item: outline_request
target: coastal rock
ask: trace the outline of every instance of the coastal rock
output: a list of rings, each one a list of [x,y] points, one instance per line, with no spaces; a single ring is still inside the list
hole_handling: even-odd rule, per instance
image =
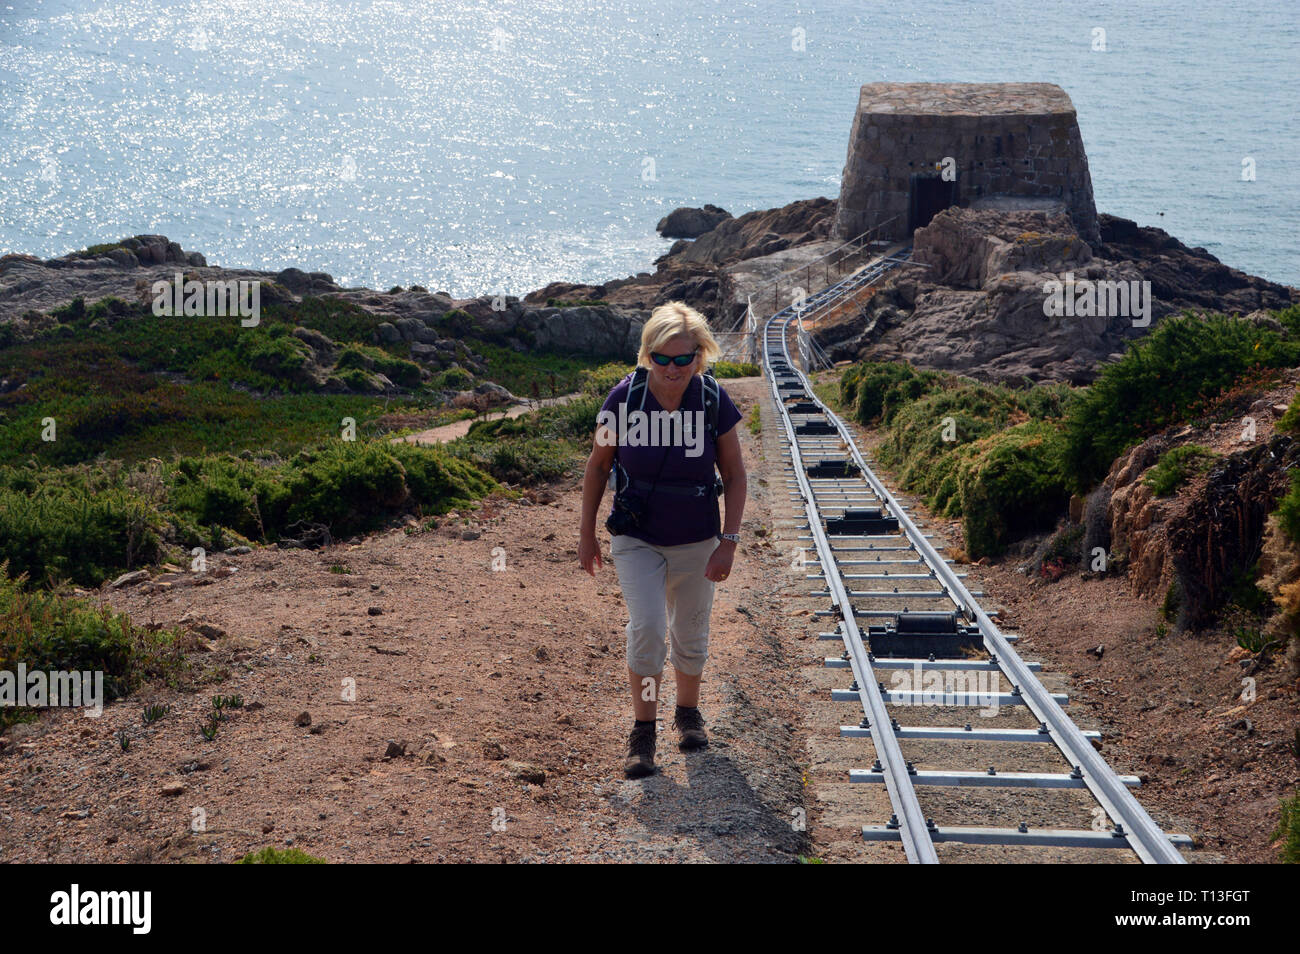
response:
[[[930,282],[957,287],[983,289],[992,278],[1011,272],[1058,272],[1081,268],[1093,259],[1091,249],[1079,236],[1069,216],[1063,213],[1022,212],[1004,213],[953,208],[935,217],[930,224],[915,233],[912,260],[929,268],[924,277]]]
[[[646,318],[636,313],[612,306],[580,306],[572,308],[542,308],[525,311],[520,317],[515,330],[526,332],[536,349],[567,353],[578,353],[601,357],[629,359],[635,355],[640,345],[641,329]]]
[[[453,407],[462,408],[470,408],[481,412],[494,408],[519,403],[519,399],[505,388],[492,382],[483,382],[471,390],[460,391],[455,394],[451,402]]]
[[[332,356],[337,346],[325,335],[317,330],[304,327],[297,327],[291,332],[292,336],[308,345],[318,358]]]
[[[679,207],[658,222],[656,229],[664,238],[694,239],[713,229],[723,221],[732,217],[730,213],[719,207],[711,204],[706,204],[701,208]]]
[[[778,209],[755,211],[733,218],[727,218],[692,242],[674,246],[667,256],[683,262],[704,263],[718,266],[782,250],[795,244],[827,238],[833,223],[835,204],[831,199],[821,198],[792,203]]]
[[[1102,213],[1099,217],[1102,243],[1094,252],[1107,260],[1133,262],[1152,285],[1152,295],[1175,310],[1216,311],[1231,314],[1247,314],[1261,309],[1278,310],[1300,302],[1300,291],[1226,266],[1205,249],[1189,247],[1159,228],[1138,226],[1134,221]]]
[[[275,281],[282,286],[297,295],[317,294],[338,289],[331,276],[323,272],[317,272],[307,273],[297,268],[290,267],[283,270],[275,275]]]
[[[1299,292],[1224,267],[1202,250],[1189,250],[1163,233],[1103,215],[1101,253],[1080,238],[1070,217],[1060,212],[949,208],[915,233],[913,262],[881,285],[855,312],[819,327],[814,334],[833,360],[905,360],[916,366],[956,372],[981,380],[1017,384],[1029,381],[1091,382],[1103,364],[1122,354],[1128,341],[1147,333],[1163,318],[1184,308],[1242,313],[1300,302]],[[1049,314],[1045,307],[1051,282],[1067,289],[1080,282],[1150,283],[1149,326],[1134,308],[1123,314]]]

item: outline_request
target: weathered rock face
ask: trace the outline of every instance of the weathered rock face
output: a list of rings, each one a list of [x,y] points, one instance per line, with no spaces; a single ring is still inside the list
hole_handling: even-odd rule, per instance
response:
[[[1205,490],[1193,498],[1181,518],[1171,525],[1168,532],[1170,558],[1181,585],[1184,625],[1198,629],[1212,622],[1215,612],[1224,605],[1231,581],[1258,559],[1267,518],[1289,485],[1291,471],[1300,461],[1300,446],[1292,437],[1279,435],[1255,447],[1231,455],[1211,469]]]
[[[521,314],[518,329],[532,333],[532,340],[536,348],[567,353],[579,353],[633,361],[640,346],[641,330],[647,317],[609,305],[588,307],[532,309]]]
[[[1224,605],[1233,581],[1261,555],[1269,515],[1289,486],[1290,472],[1300,461],[1300,444],[1289,436],[1273,434],[1260,442],[1224,453],[1203,476],[1192,477],[1177,493],[1160,499],[1142,479],[1166,451],[1192,440],[1208,440],[1188,426],[1154,435],[1115,460],[1105,480],[1088,498],[1082,554],[1086,565],[1093,547],[1103,546],[1125,571],[1136,595],[1160,599],[1173,592],[1178,627],[1200,628],[1210,624]],[[1287,558],[1281,571],[1261,560],[1261,573],[1279,575],[1280,583],[1292,582],[1294,558]],[[1252,410],[1252,414],[1279,416],[1283,411]],[[1235,434],[1236,424],[1223,426]]]
[[[66,304],[80,295],[90,303],[109,296],[129,300],[140,300],[155,280],[172,281],[178,271],[193,273],[206,267],[204,256],[197,252],[185,252],[179,244],[159,235],[140,235],[124,239],[94,254],[75,253],[47,260],[28,255],[14,254],[0,256],[0,322],[12,319],[30,310],[45,312]],[[268,273],[234,271],[221,278],[252,279]]]
[[[961,288],[984,289],[994,279],[1012,272],[1057,272],[1068,268],[1078,270],[1093,260],[1091,247],[1079,237],[1067,215],[1035,212],[1016,212],[1006,213],[954,209],[941,214],[928,226],[918,230],[915,236],[912,260],[930,269],[925,273],[925,281]]]
[[[1098,225],[1089,170],[1073,104],[1059,85],[1035,83],[932,84],[928,83],[875,83],[863,85],[851,129],[834,233],[845,241],[874,228],[873,238],[897,240],[909,238],[932,202],[964,206],[989,197],[1002,196],[1058,200],[1068,210],[1079,233],[1089,242],[1098,241]]]
[[[1225,265],[1203,248],[1190,248],[1161,229],[1138,226],[1134,221],[1102,213],[1100,217],[1101,244],[1094,249],[1095,254],[1113,262],[1132,262],[1152,285],[1152,295],[1173,310],[1211,311],[1232,314],[1245,314],[1261,309],[1278,310],[1300,301],[1300,291],[1246,273]]]
[[[511,296],[503,300],[504,308],[494,308],[494,298],[485,296],[480,298],[454,301],[453,305],[472,319],[463,327],[451,324],[447,329],[458,334],[484,338],[511,346],[520,351],[532,349],[626,360],[632,360],[639,349],[641,330],[648,315],[638,310],[610,305],[586,305],[563,307],[535,307]]]
[[[790,247],[824,239],[829,235],[836,204],[831,199],[820,198],[788,204],[778,209],[756,211],[722,221],[717,227],[692,242],[676,242],[666,256],[682,262],[705,263],[718,266],[783,250]]]
[[[1068,278],[1131,283],[1141,275],[1130,263],[1117,264],[1093,259],[1090,247],[1076,233],[1068,216],[1038,212],[1006,212],[947,209],[917,233],[913,256],[921,267],[909,267],[867,302],[860,325],[850,321],[817,336],[835,359],[907,360],[919,366],[952,371],[983,380],[1010,382],[1062,380],[1083,384],[1095,375],[1097,365],[1123,348],[1125,341],[1142,333],[1130,316],[1047,314],[1048,284]],[[1171,309],[1153,312],[1157,318]]]
[[[1128,578],[1136,594],[1147,597],[1162,596],[1174,574],[1165,539],[1165,520],[1179,504],[1178,498],[1156,498],[1151,487],[1141,481],[1142,476],[1175,442],[1166,434],[1158,434],[1138,445],[1114,462],[1102,486],[1092,493],[1092,498],[1106,501],[1104,510],[1094,513],[1095,508],[1089,507],[1089,512],[1099,524],[1090,528],[1084,539],[1085,560],[1096,545],[1106,548],[1113,558],[1127,566]]]
[[[1122,258],[1101,258],[1077,233],[1069,216],[1045,212],[952,209],[939,213],[927,227],[916,231],[912,265],[884,284],[855,318],[817,331],[817,338],[835,360],[906,360],[918,366],[952,371],[983,380],[1007,382],[1062,380],[1077,384],[1090,383],[1103,363],[1123,352],[1127,342],[1150,331],[1163,317],[1193,305],[1227,311],[1282,307],[1300,299],[1300,293],[1219,265],[1202,250],[1189,250],[1155,230],[1124,229],[1123,220],[1102,216],[1106,235],[1128,234],[1129,241],[1098,245]],[[1149,326],[1134,308],[1096,307],[1091,314],[1048,313],[1049,290],[1058,282],[1063,294],[1072,296],[1084,286],[1135,289],[1150,280]],[[1148,259],[1142,257],[1151,246],[1158,246],[1154,268],[1160,279],[1147,279]]]
[[[726,219],[731,218],[730,213],[715,205],[707,204],[701,208],[679,207],[658,222],[656,229],[664,238],[685,239],[694,239],[714,228]]]

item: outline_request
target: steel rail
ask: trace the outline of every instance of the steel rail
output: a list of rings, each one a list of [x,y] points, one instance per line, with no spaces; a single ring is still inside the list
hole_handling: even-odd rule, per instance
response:
[[[937,863],[931,827],[924,818],[881,692],[856,621],[857,616],[819,515],[816,496],[805,471],[798,437],[770,362],[779,357],[796,377],[807,397],[833,426],[860,472],[855,479],[866,481],[885,512],[898,520],[901,532],[944,588],[934,595],[947,597],[978,628],[988,652],[1108,816],[1116,823],[1114,842],[1122,840],[1146,863],[1186,863],[1170,835],[1164,833],[1128,789],[1125,783],[1096,751],[1087,734],[1081,731],[1040,683],[955,572],[866,463],[845,424],[816,396],[806,375],[792,362],[786,333],[807,307],[807,300],[801,309],[791,305],[769,317],[764,328],[764,366],[782,422],[813,542],[825,574],[834,610],[842,617],[841,632],[863,707],[866,712],[903,845],[911,862]],[[844,284],[858,288],[855,275],[814,295],[821,302],[834,297]]]
[[[898,741],[894,733],[886,705],[859,632],[850,599],[838,574],[827,573],[827,580],[833,605],[840,610],[843,638],[858,689],[858,698],[870,725],[876,730],[873,739],[881,765],[885,768],[885,783],[898,825],[899,836],[910,862],[937,865],[938,858]],[[806,474],[790,416],[782,413],[782,423],[786,434],[795,475],[800,488],[815,547],[824,566],[834,566],[833,549],[818,517],[816,499]],[[784,407],[775,374],[768,374],[771,392],[777,407]],[[771,343],[768,336],[774,319],[769,319],[765,332],[765,365],[770,373]],[[782,353],[788,364],[790,358],[782,335]]]

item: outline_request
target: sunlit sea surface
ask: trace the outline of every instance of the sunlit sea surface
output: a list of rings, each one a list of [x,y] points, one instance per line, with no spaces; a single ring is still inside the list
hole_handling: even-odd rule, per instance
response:
[[[163,233],[221,265],[330,271],[340,282],[381,288],[417,283],[461,297],[496,291],[520,294],[554,280],[601,281],[648,269],[669,244],[653,231],[658,218],[676,206],[716,203],[736,214],[820,195],[836,197],[859,86],[872,81],[1048,81],[1063,85],[1077,107],[1099,209],[1158,226],[1246,271],[1300,285],[1300,126],[1296,98],[1300,42],[1300,3],[1187,0],[1083,4],[1033,0],[911,0],[907,2],[734,3],[537,0],[482,5],[444,0],[337,3],[254,0],[198,2],[0,2],[0,250],[52,255],[142,232]],[[1242,180],[1245,159],[1253,160],[1255,180]]]

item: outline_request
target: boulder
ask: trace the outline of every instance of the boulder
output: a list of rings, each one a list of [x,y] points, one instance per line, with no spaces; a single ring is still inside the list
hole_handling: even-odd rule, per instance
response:
[[[700,208],[679,207],[659,221],[655,229],[665,238],[686,239],[694,239],[713,229],[722,222],[733,217],[722,208],[709,204]]]
[[[570,308],[538,308],[525,311],[518,323],[519,330],[530,333],[534,348],[540,350],[571,354],[580,354],[629,360],[634,357],[640,345],[640,335],[645,318],[636,313],[612,306],[579,306]]]

